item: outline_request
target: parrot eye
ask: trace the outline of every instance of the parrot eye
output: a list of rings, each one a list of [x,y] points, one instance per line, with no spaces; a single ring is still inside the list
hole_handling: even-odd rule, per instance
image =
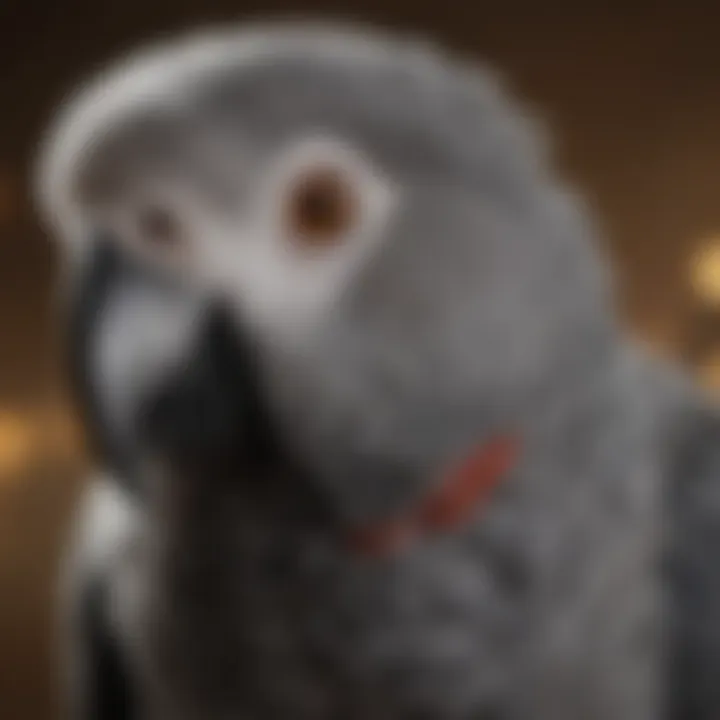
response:
[[[169,251],[174,249],[180,245],[182,238],[182,233],[179,219],[169,208],[159,204],[149,204],[139,209],[136,218],[136,224],[137,232],[141,242],[150,248]]]
[[[311,248],[320,248],[332,246],[340,242],[357,221],[360,204],[353,181],[340,170],[327,166],[306,170],[291,182],[285,204],[285,223],[290,237],[301,246]]]

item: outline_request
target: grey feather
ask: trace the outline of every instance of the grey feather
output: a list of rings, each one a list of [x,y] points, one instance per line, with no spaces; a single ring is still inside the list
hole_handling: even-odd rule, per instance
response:
[[[143,396],[176,397],[178,410],[150,423],[143,450],[162,464],[145,478],[150,491],[140,543],[146,550],[135,569],[144,597],[120,630],[131,637],[152,719],[299,718],[654,720],[670,707],[676,718],[711,718],[720,713],[712,680],[720,663],[713,545],[719,537],[715,409],[703,409],[693,390],[644,355],[625,337],[614,317],[611,282],[587,212],[549,167],[530,120],[484,70],[402,42],[333,29],[272,29],[223,37],[185,66],[170,47],[164,81],[112,109],[73,155],[49,149],[47,214],[93,218],[97,204],[133,209],[138,188],[150,183],[183,188],[208,223],[196,232],[196,255],[212,254],[219,226],[238,230],[224,238],[226,255],[240,267],[244,241],[263,243],[263,237],[240,237],[241,218],[254,210],[253,189],[275,156],[298,139],[319,134],[351,144],[377,175],[400,190],[400,201],[377,231],[382,236],[316,316],[308,311],[289,331],[274,317],[299,305],[282,296],[257,298],[241,271],[228,286],[205,272],[193,278],[233,315],[234,329],[257,358],[257,376],[243,376],[248,397],[258,393],[272,428],[274,460],[261,466],[247,456],[203,452],[207,417],[191,410],[237,385],[236,377],[197,369],[215,351],[197,334],[197,348]],[[444,535],[424,537],[396,554],[374,561],[356,556],[342,540],[348,527],[413,508],[450,462],[474,444],[509,429],[523,438],[523,457],[489,504],[465,526]],[[52,179],[63,176],[76,194],[58,193]],[[67,120],[57,133],[57,146],[70,143]],[[211,367],[246,367],[240,355]],[[187,443],[193,419],[201,442]],[[98,91],[75,114],[80,122]],[[661,574],[667,552],[672,573]]]

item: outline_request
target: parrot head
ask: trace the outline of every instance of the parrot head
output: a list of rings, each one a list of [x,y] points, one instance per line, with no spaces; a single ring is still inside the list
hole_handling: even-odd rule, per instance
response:
[[[223,305],[234,330],[257,359],[257,389],[281,448],[311,474],[344,517],[361,518],[396,512],[421,496],[461,457],[506,432],[521,436],[545,407],[589,384],[615,344],[608,279],[593,242],[593,229],[580,202],[554,174],[534,119],[509,97],[491,71],[467,64],[420,43],[349,28],[281,24],[256,28],[207,33],[151,47],[110,68],[70,98],[46,140],[41,164],[40,200],[47,220],[64,242],[71,263],[90,252],[99,231],[134,262],[171,281],[190,296]],[[166,323],[155,321],[154,340]]]

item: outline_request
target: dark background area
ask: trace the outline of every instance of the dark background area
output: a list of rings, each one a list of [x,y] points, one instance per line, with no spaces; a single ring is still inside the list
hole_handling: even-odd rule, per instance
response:
[[[688,269],[693,251],[713,241],[720,247],[720,7],[709,2],[608,4],[599,0],[485,3],[451,1],[425,4],[412,0],[300,3],[181,0],[127,0],[123,2],[67,0],[0,0],[0,719],[5,720],[42,720],[53,717],[51,633],[53,574],[81,482],[83,459],[64,408],[53,297],[55,251],[35,224],[27,190],[29,167],[37,138],[65,92],[100,63],[144,39],[199,23],[288,14],[356,18],[429,35],[502,68],[515,90],[541,110],[553,131],[558,165],[582,187],[603,230],[609,256],[617,268],[619,306],[631,326],[663,351],[699,367],[711,367],[720,339],[714,310],[694,292]]]

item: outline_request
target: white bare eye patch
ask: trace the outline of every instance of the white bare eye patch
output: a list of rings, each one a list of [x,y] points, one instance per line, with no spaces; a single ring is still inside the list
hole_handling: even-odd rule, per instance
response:
[[[211,266],[206,268],[219,288],[262,329],[281,334],[296,332],[316,320],[330,307],[351,277],[383,239],[399,194],[392,184],[361,153],[336,139],[314,137],[300,139],[283,148],[260,169],[251,192],[248,212],[235,227],[226,227],[209,247]],[[305,182],[315,182],[318,173],[330,173],[339,182],[351,208],[347,217],[332,215],[347,211],[332,205],[341,201],[334,196],[335,190],[318,188],[321,194],[318,211],[297,203]],[[326,233],[319,239],[313,236],[314,232]]]
[[[260,32],[245,38],[223,37],[147,52],[118,65],[73,98],[60,115],[44,147],[40,165],[39,198],[42,212],[70,258],[79,256],[101,226],[145,263],[158,265],[230,300],[260,330],[280,337],[306,328],[330,308],[378,243],[383,240],[400,193],[372,159],[344,139],[321,133],[301,136],[236,170],[235,179],[244,178],[242,192],[248,198],[236,212],[218,212],[197,190],[197,178],[143,170],[143,155],[139,153],[141,182],[132,182],[117,195],[107,194],[102,204],[88,205],[72,193],[90,158],[103,156],[107,139],[122,140],[123,124],[159,108],[159,118],[190,97],[199,72],[211,74],[231,61],[239,72],[252,71],[253,66],[287,49],[281,34],[271,41]],[[339,176],[354,213],[345,224],[336,222],[331,242],[313,245],[299,241],[298,228],[317,229],[322,221],[328,229],[327,202],[325,220],[312,220],[316,225],[288,222],[288,203],[297,182],[317,168],[329,168]],[[215,149],[202,155],[211,163],[228,163],[231,154]],[[329,57],[346,52],[334,41],[325,50]],[[311,53],[314,43],[299,32],[297,42]],[[369,53],[358,54],[358,61],[371,62]],[[254,151],[251,137],[244,139]]]

